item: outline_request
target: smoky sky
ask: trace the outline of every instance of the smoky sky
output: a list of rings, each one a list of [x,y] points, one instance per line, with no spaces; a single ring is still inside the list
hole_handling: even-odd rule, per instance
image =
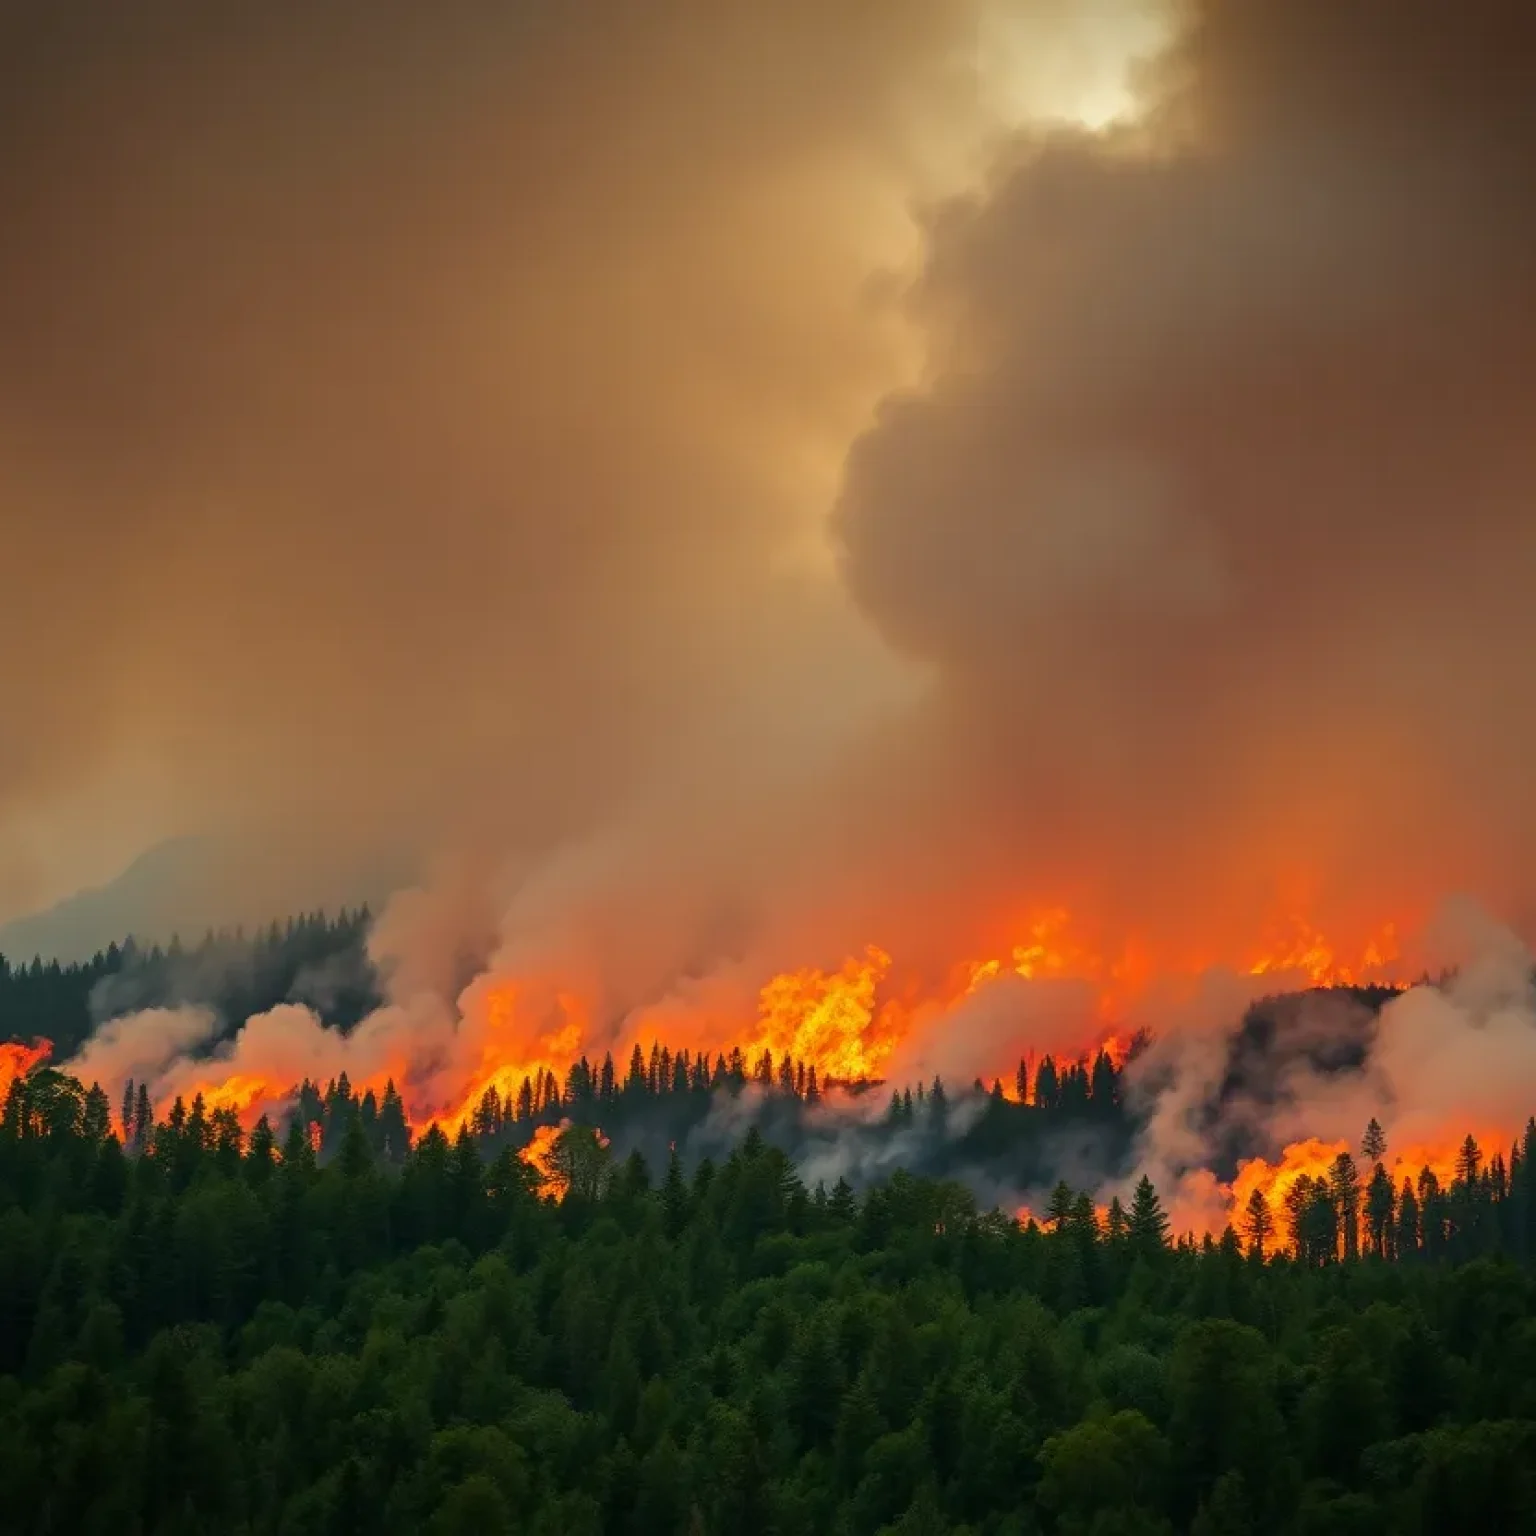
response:
[[[1304,887],[1324,907],[1385,911],[1465,886],[1515,905],[1530,894],[1532,701],[1536,364],[1536,205],[1536,114],[1523,73],[1536,25],[1520,5],[1279,1],[1188,6],[1179,43],[1141,77],[1149,109],[1139,131],[1108,139],[1065,135],[1016,143],[983,192],[948,201],[931,215],[926,270],[910,299],[932,342],[923,387],[891,398],[852,452],[836,519],[847,584],[890,643],[940,676],[943,769],[960,834],[981,841],[979,860],[1098,885],[1103,901],[1175,918],[1197,889],[1256,913],[1264,885]]]
[[[426,6],[8,6],[0,55],[0,500],[13,579],[0,610],[0,902],[32,900],[50,863],[38,835],[91,796],[136,826],[235,828],[294,888],[397,842],[491,858],[576,838],[662,798],[676,837],[783,861],[802,897],[838,885],[871,928],[886,903],[970,919],[982,902],[1063,893],[1160,920],[1202,898],[1233,911],[1289,880],[1350,908],[1470,886],[1518,903],[1531,840],[1533,488],[1533,116],[1522,74],[1533,26],[1515,4],[1298,0],[1176,6],[1177,43],[1138,76],[1145,115],[1115,132],[1019,131],[978,180],[934,165],[975,127],[979,1]],[[920,223],[916,274],[891,269],[911,209]],[[893,677],[923,692],[865,731]],[[800,758],[817,764],[816,790],[782,788]]]
[[[185,824],[252,827],[287,860],[356,856],[385,838],[546,844],[611,811],[665,760],[703,760],[742,714],[782,714],[775,678],[818,668],[853,623],[832,579],[801,572],[847,439],[888,375],[890,343],[863,291],[879,258],[867,234],[899,201],[925,132],[963,115],[975,50],[971,8],[894,0],[846,4],[417,5],[8,5],[0,53],[0,202],[9,212],[0,268],[0,487],[12,588],[0,611],[0,835],[15,896],[24,884],[29,817],[135,769]]]

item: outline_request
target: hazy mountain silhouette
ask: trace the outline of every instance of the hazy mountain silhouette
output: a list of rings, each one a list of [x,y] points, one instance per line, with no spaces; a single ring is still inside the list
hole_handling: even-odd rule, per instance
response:
[[[291,908],[269,910],[258,893],[239,879],[230,849],[213,837],[183,836],[155,844],[132,862],[120,875],[103,885],[80,890],[52,906],[0,926],[0,952],[15,961],[38,955],[64,960],[81,959],[130,934],[144,942],[166,942],[174,933],[192,941],[211,928],[266,922]],[[317,891],[308,906],[378,903],[408,872],[381,866],[336,890]]]

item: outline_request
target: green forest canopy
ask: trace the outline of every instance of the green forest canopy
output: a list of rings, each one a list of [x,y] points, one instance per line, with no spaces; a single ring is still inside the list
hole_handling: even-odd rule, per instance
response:
[[[557,1145],[565,1198],[551,1200],[510,1144],[488,1161],[467,1126],[452,1141],[435,1127],[395,1167],[376,1159],[357,1116],[324,1167],[297,1120],[283,1141],[197,1106],[151,1128],[138,1155],[125,1155],[106,1096],[45,1067],[13,1085],[0,1126],[0,1500],[9,1528],[27,1532],[712,1533],[959,1533],[1512,1532],[1536,1529],[1536,1122],[1509,1160],[1468,1155],[1452,1186],[1396,1218],[1390,1245],[1340,1235],[1291,1255],[1239,1237],[1170,1245],[1158,1193],[1143,1181],[1129,1210],[1100,1223],[1087,1196],[1060,1188],[1045,1230],[981,1210],[962,1185],[899,1173],[869,1190],[806,1188],[784,1155],[752,1131],[720,1164],[618,1162],[591,1129],[570,1127]]]

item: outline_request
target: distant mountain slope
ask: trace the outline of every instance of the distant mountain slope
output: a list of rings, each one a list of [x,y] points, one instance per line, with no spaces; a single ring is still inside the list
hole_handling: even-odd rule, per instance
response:
[[[0,954],[14,963],[29,961],[35,956],[63,961],[83,960],[132,934],[142,945],[167,944],[174,935],[193,945],[211,929],[258,926],[278,912],[332,910],[364,904],[380,907],[390,892],[413,874],[408,859],[382,854],[375,868],[317,883],[289,880],[268,862],[253,861],[249,851],[212,837],[188,836],[165,841],[147,850],[116,878],[100,886],[77,892],[49,908],[0,926]]]
[[[201,933],[210,920],[206,915],[194,919],[196,896],[209,857],[205,839],[185,836],[160,843],[139,856],[125,871],[104,885],[81,890],[46,909],[0,926],[0,953],[14,961],[29,960],[35,955],[63,960],[83,959],[134,932],[148,942],[169,938],[181,919],[197,923],[189,932]]]

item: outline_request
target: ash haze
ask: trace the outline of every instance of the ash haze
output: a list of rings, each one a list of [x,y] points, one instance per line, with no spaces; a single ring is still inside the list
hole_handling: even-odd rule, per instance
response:
[[[952,957],[1041,899],[1218,953],[1283,899],[1370,924],[1467,889],[1529,927],[1536,570],[1532,112],[1521,72],[1536,26],[1516,4],[1309,0],[1171,5],[909,0],[608,6],[151,3],[8,7],[0,43],[0,203],[14,210],[0,254],[0,499],[15,580],[0,613],[0,913],[41,905],[171,834],[219,836],[222,916],[254,917],[354,888],[393,858],[430,871],[430,948],[462,910],[474,944],[581,954],[631,1006],[754,945],[775,963],[829,963],[869,941]]]

